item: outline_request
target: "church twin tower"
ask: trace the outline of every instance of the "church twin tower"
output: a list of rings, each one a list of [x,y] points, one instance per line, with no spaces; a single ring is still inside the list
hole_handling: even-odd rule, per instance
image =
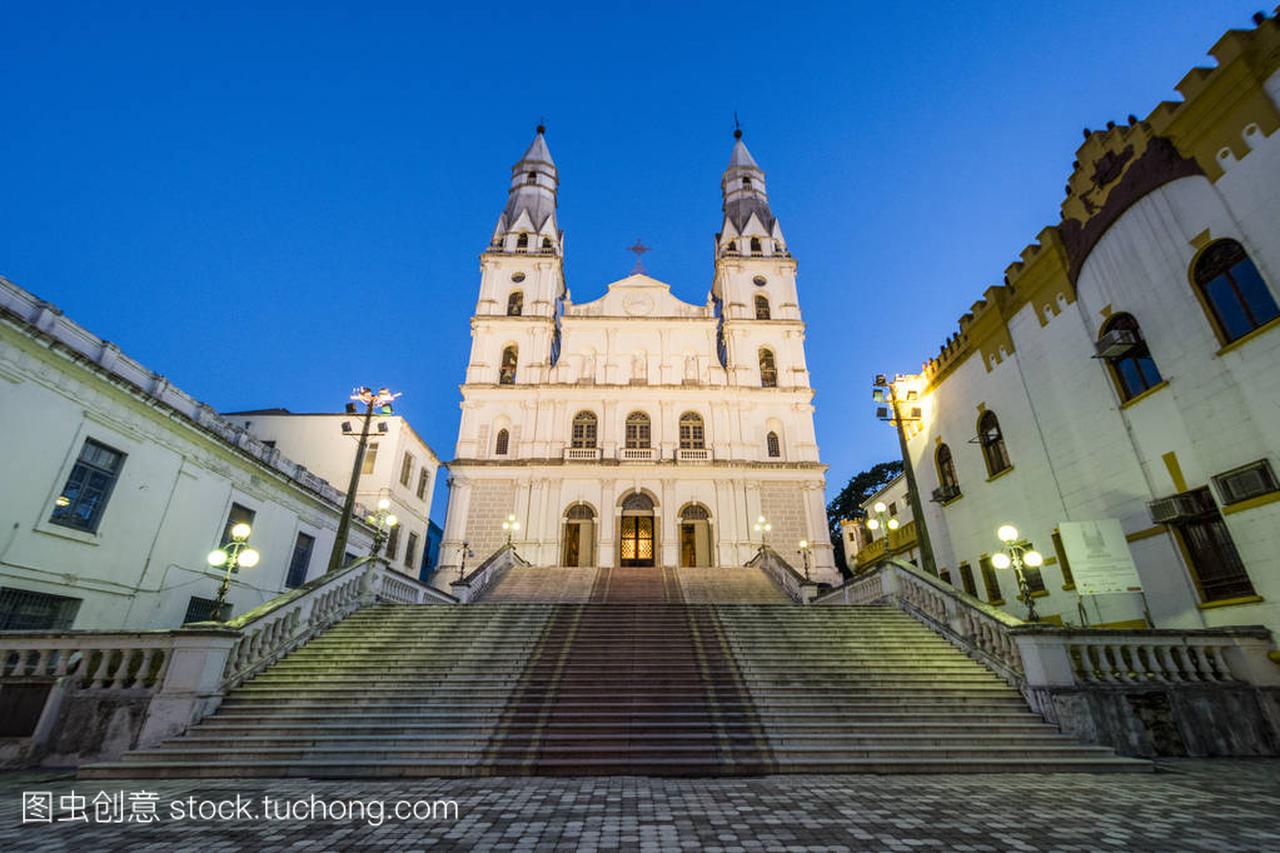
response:
[[[513,515],[520,525],[512,537],[519,553],[539,567],[724,567],[744,564],[761,544],[757,521],[766,518],[768,544],[801,571],[800,541],[812,543],[812,578],[837,581],[825,520],[824,473],[814,435],[812,397],[804,351],[804,327],[796,293],[796,265],[768,200],[764,173],[737,136],[722,182],[723,222],[715,242],[715,277],[705,305],[683,303],[662,283],[638,271],[609,285],[600,299],[574,304],[563,273],[564,239],[557,213],[558,172],[541,128],[512,171],[508,200],[481,260],[481,279],[462,405],[440,565],[456,568],[465,545],[482,560],[504,543],[503,522]]]

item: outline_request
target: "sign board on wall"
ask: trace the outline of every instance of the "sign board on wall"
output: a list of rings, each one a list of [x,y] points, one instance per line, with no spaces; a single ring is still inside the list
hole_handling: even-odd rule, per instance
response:
[[[1142,591],[1141,583],[1122,527],[1118,519],[1105,519],[1096,521],[1064,522],[1059,524],[1059,535],[1080,596]]]

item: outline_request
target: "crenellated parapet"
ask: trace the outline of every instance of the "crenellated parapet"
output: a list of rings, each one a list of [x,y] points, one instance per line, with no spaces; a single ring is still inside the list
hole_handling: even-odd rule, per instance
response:
[[[1170,181],[1198,175],[1215,182],[1280,126],[1280,113],[1265,84],[1280,68],[1280,18],[1255,15],[1253,29],[1227,31],[1209,51],[1217,65],[1192,68],[1176,87],[1184,100],[1160,102],[1144,120],[1130,114],[1124,123],[1108,122],[1103,129],[1086,129],[1066,184],[1059,224],[1045,227],[1005,271],[1004,284],[990,287],[959,321],[959,328],[922,367],[930,386],[936,386],[969,356],[979,354],[987,371],[997,368],[1015,350],[1008,323],[1025,306],[1030,305],[1041,328],[1046,326],[1075,300],[1075,282],[1086,259],[1106,230],[1134,203]]]

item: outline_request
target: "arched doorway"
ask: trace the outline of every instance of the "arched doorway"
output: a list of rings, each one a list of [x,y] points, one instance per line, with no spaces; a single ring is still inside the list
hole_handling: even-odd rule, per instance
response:
[[[619,546],[619,565],[625,567],[651,567],[655,565],[655,557],[657,544],[655,540],[654,502],[647,494],[637,492],[630,495],[623,501],[621,508]]]
[[[706,507],[698,503],[690,503],[681,510],[677,521],[678,530],[679,566],[684,567],[708,567],[712,565],[710,514]]]
[[[561,565],[567,567],[588,567],[595,564],[595,512],[590,505],[583,503],[571,505],[565,515],[563,529]]]

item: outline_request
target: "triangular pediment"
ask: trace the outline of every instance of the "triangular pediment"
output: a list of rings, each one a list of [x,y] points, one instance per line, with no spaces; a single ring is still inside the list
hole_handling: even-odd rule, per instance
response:
[[[680,317],[701,316],[707,312],[706,306],[696,305],[684,302],[671,294],[669,285],[642,273],[636,273],[609,284],[606,293],[597,300],[573,306],[565,313],[578,316],[643,317]]]

